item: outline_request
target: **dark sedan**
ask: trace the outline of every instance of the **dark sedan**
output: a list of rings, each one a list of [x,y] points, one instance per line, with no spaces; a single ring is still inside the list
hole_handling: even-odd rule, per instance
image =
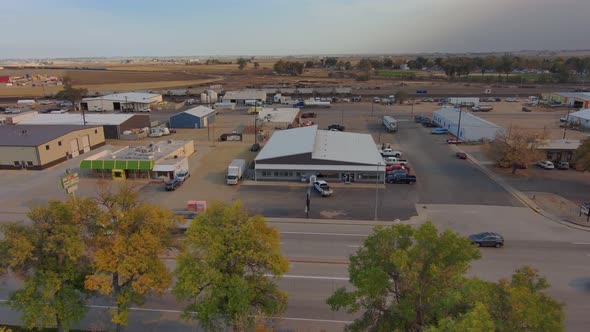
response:
[[[496,233],[492,232],[485,232],[481,233],[475,234],[468,236],[472,243],[480,247],[494,247],[499,248],[504,245],[504,238],[500,235]]]

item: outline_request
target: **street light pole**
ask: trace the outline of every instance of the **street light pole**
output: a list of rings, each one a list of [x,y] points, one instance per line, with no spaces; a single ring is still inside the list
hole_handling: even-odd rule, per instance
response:
[[[567,114],[565,120],[564,128],[563,139],[567,138],[566,137],[566,134],[569,121],[569,119],[570,109],[568,108]]]
[[[411,108],[411,115],[410,119],[411,121],[414,117],[414,112],[413,108],[414,108],[415,99],[412,99]]]
[[[376,173],[376,180],[375,185],[376,183],[375,192],[375,201],[374,220],[377,221],[378,219],[378,198],[379,180],[379,167],[381,163],[379,162],[378,161],[376,168],[377,172]]]
[[[457,135],[457,139],[460,139],[460,128],[461,122],[462,110],[460,106],[459,108],[459,117],[458,122]]]
[[[257,129],[257,115],[258,114],[254,113],[254,125],[255,123],[254,132],[254,143],[256,143]]]

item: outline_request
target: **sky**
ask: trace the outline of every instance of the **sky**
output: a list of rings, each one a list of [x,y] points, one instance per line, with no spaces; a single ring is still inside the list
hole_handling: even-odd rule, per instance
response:
[[[178,56],[364,54],[494,52],[505,52],[523,50],[590,49],[590,20],[587,16],[590,11],[590,0],[242,0],[0,0],[0,58],[118,57],[133,56]]]

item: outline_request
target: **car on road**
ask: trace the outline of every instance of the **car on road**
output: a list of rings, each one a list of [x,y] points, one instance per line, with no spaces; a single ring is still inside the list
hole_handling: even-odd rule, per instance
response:
[[[532,112],[532,110],[530,108],[526,107],[523,106],[521,110],[521,111],[526,112]]]
[[[165,190],[168,191],[173,191],[180,187],[180,186],[182,183],[180,179],[176,178],[175,179],[169,180],[165,185]]]
[[[544,161],[540,161],[536,164],[540,167],[544,169],[550,170],[555,168],[555,165],[550,161],[546,160]]]
[[[457,158],[462,159],[467,159],[467,157],[466,153],[462,152],[457,152],[456,154]]]
[[[316,190],[324,197],[331,196],[333,193],[332,189],[329,186],[327,182],[322,180],[318,180],[318,181],[313,182],[313,185]]]
[[[403,172],[395,172],[394,174],[390,175],[387,176],[386,181],[389,183],[397,183],[412,184],[416,182],[416,176],[414,175],[410,175],[407,173]]]
[[[185,182],[190,176],[190,172],[188,171],[181,171],[176,174],[176,179],[178,179],[182,182]]]
[[[448,129],[444,128],[436,128],[431,131],[431,134],[444,134],[448,133]]]
[[[328,126],[328,130],[335,131],[344,131],[345,129],[345,127],[341,125],[335,124],[331,124],[333,125]]]
[[[449,138],[448,140],[447,138],[447,143],[450,144],[460,144],[464,142],[460,139],[456,138]]]
[[[483,232],[479,233],[468,236],[472,243],[480,247],[494,247],[499,248],[504,245],[504,238],[497,233],[491,232]]]
[[[316,118],[316,113],[310,112],[306,112],[308,113],[303,113],[301,116],[301,118]]]
[[[255,143],[251,146],[250,150],[251,152],[255,152],[259,150],[260,149],[260,145],[259,143]]]

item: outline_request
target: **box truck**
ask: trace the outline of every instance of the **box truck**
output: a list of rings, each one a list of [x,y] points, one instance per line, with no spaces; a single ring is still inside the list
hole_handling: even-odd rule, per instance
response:
[[[246,161],[243,159],[236,159],[232,161],[228,167],[226,180],[228,185],[233,185],[238,184],[239,181],[243,175],[246,170]]]

